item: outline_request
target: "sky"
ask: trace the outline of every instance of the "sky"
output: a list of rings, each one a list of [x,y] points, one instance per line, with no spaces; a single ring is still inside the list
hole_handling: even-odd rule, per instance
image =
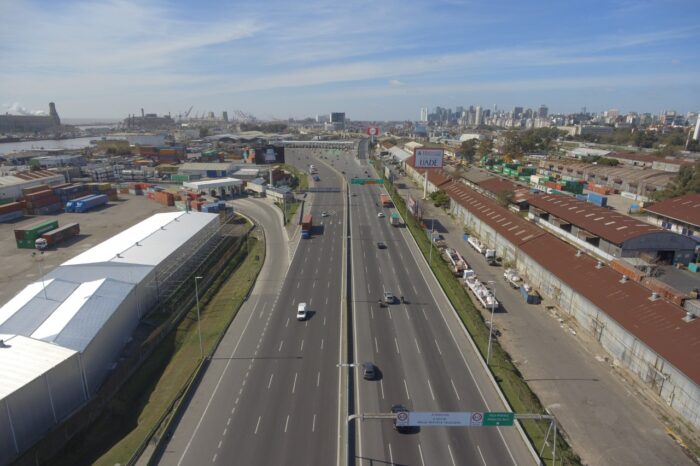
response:
[[[122,118],[131,112],[182,114],[193,105],[192,115],[203,112],[242,111],[263,119],[301,118],[340,111],[353,120],[418,120],[421,107],[480,106],[510,110],[515,106],[536,108],[545,103],[551,112],[604,111],[615,107],[623,112],[700,111],[700,0],[529,0],[447,0],[297,1],[259,0],[212,1],[92,0],[0,0],[0,112],[24,113],[48,112],[48,102],[54,101],[61,118]]]

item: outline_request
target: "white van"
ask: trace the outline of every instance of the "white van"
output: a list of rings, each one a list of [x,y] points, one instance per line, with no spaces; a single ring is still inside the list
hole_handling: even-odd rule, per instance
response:
[[[296,316],[297,320],[302,321],[306,319],[308,311],[308,307],[307,303],[301,302],[303,303],[299,303]]]

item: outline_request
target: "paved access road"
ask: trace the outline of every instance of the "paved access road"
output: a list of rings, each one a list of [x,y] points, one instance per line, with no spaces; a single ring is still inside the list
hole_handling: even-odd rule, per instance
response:
[[[341,193],[313,193],[314,234],[311,239],[300,241],[292,262],[288,267],[286,250],[275,248],[269,250],[265,265],[269,272],[260,278],[256,286],[255,304],[248,311],[239,315],[215,356],[162,457],[161,464],[195,465],[206,464],[277,465],[329,465],[338,463],[339,397],[340,323],[341,319],[343,199]],[[262,201],[241,201],[239,208],[246,202],[258,202],[257,207],[249,210],[250,215],[259,220],[272,244],[286,241],[279,220],[273,222],[263,210]],[[325,167],[319,166],[320,186],[340,186],[340,179]],[[312,316],[304,323],[296,320],[296,309],[299,302],[308,302]],[[314,160],[288,156],[288,162],[303,167]],[[322,219],[321,211],[330,214]]]
[[[352,276],[355,362],[371,361],[379,368],[379,380],[365,381],[358,372],[355,388],[357,413],[388,412],[393,404],[400,403],[412,411],[505,411],[453,312],[436,289],[437,285],[415,248],[409,247],[410,234],[406,229],[389,226],[389,215],[394,209],[382,208],[378,201],[381,186],[351,186],[350,204],[352,244]],[[461,465],[470,464],[505,465],[534,463],[533,457],[515,428],[423,428],[414,434],[399,434],[393,429],[391,420],[368,420],[359,425],[355,451],[357,464]],[[348,159],[335,161],[334,166],[346,173],[346,178],[376,176],[366,162]],[[390,291],[397,297],[404,296],[407,304],[398,303],[382,308],[377,302],[385,291]],[[377,249],[377,241],[384,241],[387,249]],[[378,218],[378,212],[384,212],[385,218]]]

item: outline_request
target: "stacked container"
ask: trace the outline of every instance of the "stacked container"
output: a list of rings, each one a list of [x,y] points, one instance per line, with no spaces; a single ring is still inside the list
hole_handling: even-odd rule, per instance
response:
[[[25,201],[21,201],[19,202],[14,202],[0,205],[0,222],[6,222],[14,220],[20,218],[24,216],[24,212],[26,205]]]
[[[155,201],[166,206],[174,206],[174,194],[166,191],[160,191],[158,192],[154,192],[152,198]]]
[[[45,233],[54,230],[58,228],[58,220],[48,220],[29,226],[29,227],[13,230],[18,248],[33,249],[35,248],[35,240]]]
[[[590,193],[589,192],[587,201],[593,204],[597,205],[601,207],[606,207],[607,205],[607,197],[596,193]]]
[[[68,212],[75,212],[77,202],[79,202],[90,198],[94,196],[95,195],[88,195],[77,198],[75,198],[66,202],[65,207],[65,211]]]

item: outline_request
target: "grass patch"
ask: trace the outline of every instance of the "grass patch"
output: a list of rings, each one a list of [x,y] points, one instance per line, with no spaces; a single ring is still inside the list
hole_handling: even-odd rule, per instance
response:
[[[54,463],[63,465],[92,463],[102,465],[127,464],[146,438],[153,430],[190,380],[201,361],[197,324],[196,306],[185,316],[181,322],[158,346],[148,359],[123,386],[102,414],[88,430],[71,441],[64,450],[64,455]],[[213,349],[236,314],[248,293],[262,265],[265,251],[264,243],[251,237],[248,241],[248,246],[242,245],[219,276],[200,297],[202,343],[205,356]]]
[[[385,179],[385,184],[397,209],[404,213],[406,225],[412,234],[425,258],[429,261],[431,247],[433,248],[430,266],[438,281],[456,310],[484,359],[487,351],[489,330],[484,318],[475,306],[466,289],[441,258],[440,252],[429,239],[426,232],[412,215],[408,214],[404,201],[390,182]],[[505,350],[499,345],[497,340],[492,340],[491,357],[489,367],[495,379],[499,385],[514,412],[519,413],[546,413],[537,396],[531,391]],[[542,447],[548,427],[547,423],[540,421],[525,421],[521,423],[537,452]],[[580,459],[562,437],[557,436],[557,464],[572,465],[581,465]],[[543,453],[542,460],[548,464],[552,464],[551,448],[548,444]]]

